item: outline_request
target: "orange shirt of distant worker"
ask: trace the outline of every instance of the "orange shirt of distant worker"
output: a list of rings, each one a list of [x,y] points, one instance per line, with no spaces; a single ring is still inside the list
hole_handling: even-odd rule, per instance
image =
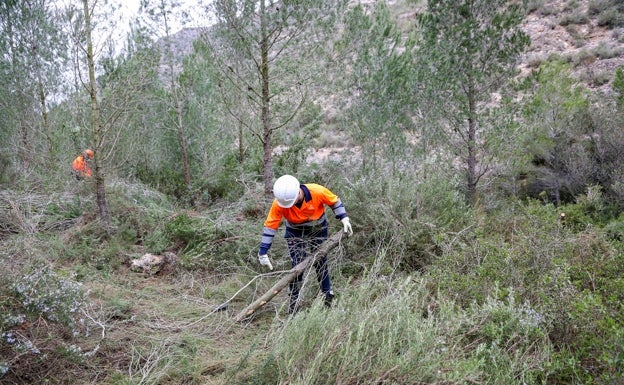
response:
[[[91,177],[92,173],[91,169],[87,163],[87,159],[92,159],[95,153],[91,149],[87,149],[81,154],[75,158],[72,164],[72,167],[79,177]]]

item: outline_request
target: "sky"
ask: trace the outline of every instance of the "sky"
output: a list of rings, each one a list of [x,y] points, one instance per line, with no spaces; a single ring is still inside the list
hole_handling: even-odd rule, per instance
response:
[[[185,22],[178,20],[172,20],[172,33],[177,32],[185,27],[203,27],[208,25],[205,14],[205,5],[209,4],[210,0],[176,0],[181,3],[183,12],[184,11],[188,14],[189,20]],[[125,24],[127,25],[131,18],[137,15],[140,3],[141,0],[114,0],[126,9]],[[150,0],[150,1],[157,5],[160,0]]]
[[[96,5],[100,5],[100,9],[96,9],[96,13],[103,14],[110,14],[110,9],[119,9],[114,16],[108,15],[107,17],[111,20],[106,19],[104,23],[99,23],[106,28],[93,33],[93,41],[96,52],[103,50],[107,47],[106,43],[110,37],[116,42],[114,55],[118,55],[122,52],[127,40],[127,37],[130,30],[130,22],[137,16],[141,0],[97,0]],[[171,33],[174,34],[184,28],[193,27],[206,27],[211,24],[209,19],[207,18],[205,8],[213,0],[172,0],[181,3],[183,9],[189,16],[187,21],[171,19]],[[70,6],[77,7],[80,12],[82,9],[82,0],[52,0],[55,5],[60,9]],[[159,4],[161,0],[146,0],[153,4]],[[108,9],[101,8],[101,4],[109,4]],[[154,41],[162,37],[164,33],[159,36],[155,36]],[[73,73],[67,73],[68,78],[72,77]],[[91,5],[94,0],[88,0]]]
[[[119,9],[114,18],[111,18],[109,27],[114,28],[110,32],[115,40],[123,44],[129,31],[130,22],[138,15],[141,0],[108,0],[109,8],[111,9],[115,8]],[[171,34],[174,34],[184,28],[191,27],[205,27],[211,24],[206,15],[205,7],[213,0],[171,0],[181,4],[180,11],[183,11],[187,16],[187,20],[174,17],[170,19]],[[60,7],[71,5],[82,8],[82,2],[79,0],[53,0]],[[148,0],[152,4],[155,6],[162,0]],[[105,13],[108,11],[102,8],[100,13]],[[99,0],[98,5],[104,4],[104,1]],[[108,36],[109,32],[103,34]],[[88,1],[92,3],[93,0]]]

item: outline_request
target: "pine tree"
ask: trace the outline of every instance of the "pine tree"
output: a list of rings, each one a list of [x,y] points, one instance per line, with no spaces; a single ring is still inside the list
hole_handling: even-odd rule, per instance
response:
[[[215,36],[205,35],[215,51],[222,77],[239,93],[238,102],[253,115],[250,120],[234,116],[235,120],[258,139],[262,145],[264,188],[266,194],[271,194],[273,179],[273,150],[276,145],[275,134],[289,126],[306,104],[311,101],[311,88],[314,79],[323,74],[322,63],[323,51],[329,47],[336,17],[340,14],[345,2],[341,0],[216,0],[214,6],[217,22]]]
[[[505,133],[498,133],[494,119],[496,103],[493,97],[512,76],[521,53],[529,46],[529,37],[519,28],[524,14],[519,2],[512,0],[428,0],[428,12],[420,15],[418,20],[422,30],[422,40],[416,57],[420,60],[418,71],[419,83],[427,89],[422,98],[430,98],[436,102],[427,105],[438,107],[425,109],[429,118],[445,120],[442,126],[445,140],[462,161],[466,176],[466,198],[473,206],[479,202],[478,187],[480,180],[490,169],[489,157],[500,154],[491,154],[488,146],[504,137]]]

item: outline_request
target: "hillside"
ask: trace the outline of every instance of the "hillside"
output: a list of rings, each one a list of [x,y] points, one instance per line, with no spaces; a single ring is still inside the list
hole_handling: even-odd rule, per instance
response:
[[[527,15],[523,28],[531,38],[531,46],[521,63],[521,69],[524,73],[552,57],[560,57],[573,65],[574,73],[578,79],[589,87],[606,93],[610,92],[609,86],[617,67],[624,65],[624,26],[622,22],[624,12],[621,8],[611,23],[607,17],[613,14],[615,6],[600,8],[596,5],[602,3],[588,0],[580,1],[549,0],[536,7]]]
[[[546,113],[534,115],[537,127],[552,110],[562,116],[559,135],[529,135],[494,154],[534,165],[529,148],[554,157],[546,170],[555,182],[574,180],[581,188],[569,200],[549,201],[545,186],[531,199],[512,190],[518,168],[483,186],[485,204],[466,200],[463,177],[442,158],[419,157],[412,145],[398,141],[396,148],[383,147],[374,157],[378,164],[339,158],[337,162],[321,162],[357,140],[332,117],[315,120],[319,110],[303,111],[312,122],[290,122],[300,130],[336,131],[319,133],[320,150],[311,149],[316,137],[295,137],[293,154],[286,145],[275,148],[275,172],[296,174],[303,183],[323,183],[339,196],[354,228],[352,237],[341,236],[343,225],[326,206],[331,249],[327,255],[335,298],[329,307],[321,293],[314,267],[303,272],[300,310],[290,313],[288,286],[282,279],[292,272],[289,245],[282,222],[268,255],[273,269],[259,264],[258,251],[270,199],[264,194],[260,146],[248,136],[244,153],[232,151],[233,138],[243,139],[242,126],[220,118],[224,108],[207,66],[194,67],[185,82],[186,105],[174,116],[166,89],[144,87],[125,100],[129,114],[113,115],[103,166],[110,227],[100,221],[94,181],[70,176],[67,169],[41,158],[36,169],[1,185],[0,195],[0,385],[413,385],[417,384],[594,385],[624,384],[624,170],[622,153],[624,109],[605,109],[607,116],[592,115],[596,136],[583,135],[587,105],[565,94],[553,101],[535,98]],[[624,65],[624,13],[619,0],[534,0],[522,28],[531,36],[531,47],[520,61],[522,76],[556,55],[571,64],[576,78],[596,93],[610,94],[615,68]],[[66,112],[61,105],[50,114],[53,122],[89,124],[89,107],[77,98]],[[176,123],[186,122],[193,175],[192,187],[182,178]],[[392,14],[402,27],[410,24],[425,1],[391,0]],[[202,30],[184,29],[170,38],[176,60],[192,53],[192,43]],[[363,122],[371,137],[386,139],[378,123],[390,116],[373,103],[362,102],[362,106],[382,118]],[[50,137],[51,144],[81,147],[91,139],[78,128],[71,138]],[[237,318],[250,303],[262,305],[247,317]],[[169,66],[161,60],[160,77],[166,79]],[[593,173],[605,181],[603,185],[588,183]],[[573,102],[569,111],[559,107],[569,99]],[[247,88],[233,93],[243,100]],[[437,153],[436,142],[424,143]],[[103,102],[102,114],[112,108]]]
[[[606,95],[612,95],[611,87],[616,69],[624,64],[624,9],[618,8],[614,1],[572,0],[546,0],[532,3],[524,22],[522,28],[531,38],[531,46],[519,61],[520,76],[525,76],[545,61],[555,58],[559,58],[571,64],[573,69],[572,74],[587,88]],[[203,31],[199,28],[186,28],[171,36],[173,56],[178,59],[174,70],[181,70],[181,59],[191,52],[193,42]],[[418,5],[407,4],[402,0],[390,0],[389,4],[400,24],[405,25],[412,23],[415,15],[424,8],[422,0]],[[344,147],[333,148],[320,143],[319,147],[307,149],[307,163],[318,163],[330,159],[340,159]],[[351,6],[358,3],[370,7],[374,6],[375,0],[352,1]],[[170,66],[161,59],[161,77],[168,73]],[[325,110],[336,111],[334,106],[325,106]],[[157,47],[164,48],[164,41],[157,42]],[[170,79],[163,76],[163,83],[168,84]],[[276,152],[280,153],[282,149],[277,147]]]
[[[589,88],[606,93],[610,92],[609,86],[616,68],[624,65],[624,9],[618,8],[615,1],[575,0],[544,0],[531,6],[523,24],[522,29],[530,36],[531,44],[525,55],[520,60],[519,68],[522,75],[537,67],[542,62],[557,56],[573,65],[575,76]],[[171,36],[174,57],[180,59],[192,52],[192,43],[203,31],[199,28],[185,28]],[[397,18],[404,23],[410,21],[423,6],[405,5],[404,1],[392,0],[387,3],[395,10]],[[372,7],[374,0],[358,2]],[[164,43],[160,40],[156,45],[162,47]],[[163,63],[163,71],[168,70]]]

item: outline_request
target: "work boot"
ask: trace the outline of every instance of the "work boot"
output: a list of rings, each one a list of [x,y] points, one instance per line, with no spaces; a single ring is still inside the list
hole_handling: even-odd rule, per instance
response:
[[[325,294],[324,304],[326,308],[330,308],[331,307],[334,296],[334,295],[333,291],[330,291],[326,293]]]

